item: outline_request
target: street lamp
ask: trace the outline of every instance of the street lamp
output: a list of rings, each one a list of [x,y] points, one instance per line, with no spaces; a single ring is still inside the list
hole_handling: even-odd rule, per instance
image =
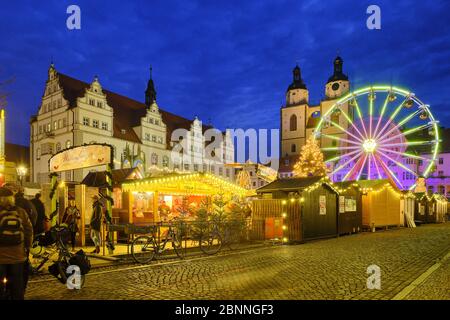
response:
[[[17,170],[17,174],[19,177],[21,186],[23,186],[23,178],[26,176],[27,172],[27,168],[23,166],[18,166],[16,170]]]

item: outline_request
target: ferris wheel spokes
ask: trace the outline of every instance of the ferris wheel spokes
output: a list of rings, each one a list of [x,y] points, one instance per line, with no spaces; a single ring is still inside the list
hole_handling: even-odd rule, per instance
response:
[[[372,156],[374,161],[375,166],[378,176],[379,179],[382,179],[382,176],[379,169],[376,157],[374,156],[376,155],[371,154],[371,158]]]
[[[385,133],[381,135],[382,136],[378,138],[379,141],[383,141],[389,134],[397,129],[401,132],[400,127],[408,122],[412,119],[417,115],[423,111],[419,109],[409,115],[403,119],[397,124],[395,126]]]
[[[433,124],[429,124],[431,123],[420,126],[418,126],[414,128],[407,130],[396,135],[382,140],[379,142],[384,142],[382,143],[388,142],[397,138],[403,137],[409,135],[418,131],[426,129],[432,127]]]
[[[331,120],[327,120],[328,124],[329,123],[335,127],[339,129],[343,132],[348,134],[349,135],[353,137],[357,140],[361,142],[363,141],[363,140],[359,138],[345,129],[343,127],[336,123]]]
[[[374,139],[377,140],[379,137],[389,125],[395,118],[399,112],[400,112],[404,105],[408,100],[408,98],[405,98],[403,102],[398,106],[390,116],[388,120],[384,125],[381,130],[377,133]]]
[[[388,156],[388,155],[381,151],[379,151],[380,155],[384,156],[387,159],[391,161],[400,167],[418,177],[420,176],[418,174],[407,167],[400,162]]]
[[[386,173],[387,177],[390,177],[391,179],[396,181],[402,189],[404,189],[403,185],[396,176],[387,166],[377,155],[374,155],[379,162],[381,166],[385,173]]]
[[[344,168],[346,167],[344,166],[346,166],[357,158],[360,157],[363,152],[362,150],[353,157],[337,168],[331,173],[332,175],[338,172]]]
[[[337,161],[344,157],[344,155],[342,155],[332,158],[329,159],[324,161],[325,163],[329,163],[332,162]],[[362,151],[361,150],[359,147],[358,150],[353,151],[346,154],[345,155],[345,156],[349,156]]]
[[[322,133],[321,135],[330,139],[335,140],[342,141],[352,144],[356,145],[360,145],[360,142],[357,142],[353,141],[343,138],[335,136],[333,136],[325,134]]]
[[[358,173],[356,180],[359,180],[360,178],[366,163],[368,156],[368,154],[366,153],[363,159],[363,161]],[[345,182],[345,177],[344,180]]]
[[[338,107],[348,122],[349,123],[350,123],[357,133],[360,135],[361,139],[364,139],[364,136],[357,127],[354,122],[349,116],[342,108],[342,105],[338,105]]]
[[[382,109],[380,111],[379,117],[377,123],[377,124],[374,131],[375,133],[376,134],[379,127],[381,123],[381,121],[386,110],[388,102],[389,102],[390,97],[391,93],[389,93],[386,98],[383,105]]]
[[[354,101],[355,108],[356,108],[359,119],[364,132],[366,137],[368,136],[367,133],[367,131],[363,120],[363,116],[357,100],[355,95],[353,102]]]

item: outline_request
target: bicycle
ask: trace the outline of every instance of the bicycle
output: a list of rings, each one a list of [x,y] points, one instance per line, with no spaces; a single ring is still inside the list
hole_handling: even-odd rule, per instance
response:
[[[160,255],[167,249],[166,246],[170,241],[176,254],[179,258],[183,259],[185,255],[185,251],[182,245],[182,238],[179,233],[175,231],[172,223],[168,225],[168,230],[161,242],[155,234],[157,228],[153,228],[151,235],[141,235],[134,239],[131,245],[131,253],[134,260],[138,263],[144,264],[148,263],[153,260],[156,256]]]
[[[46,235],[46,241],[43,246],[39,246],[39,241],[42,241],[42,236],[35,239],[33,248],[32,248],[31,252],[35,258],[40,259],[40,261],[37,266],[32,266],[31,270],[34,275],[40,273],[42,267],[49,261],[54,261],[52,265],[48,267],[49,272],[58,279],[61,283],[66,284],[68,279],[72,275],[67,273],[67,269],[71,263],[70,261],[75,255],[70,252],[65,243],[67,239],[64,238],[68,236],[69,229],[63,225],[57,225],[51,228],[51,232]],[[80,274],[80,287],[83,287],[85,280],[85,274]],[[53,260],[52,257],[57,254],[57,259]]]
[[[223,242],[222,241],[222,236],[219,227],[219,223],[217,222],[213,222],[212,225],[212,230],[209,232],[202,232],[200,236],[199,244],[200,250],[204,253],[208,255],[213,255],[217,253],[221,250]]]

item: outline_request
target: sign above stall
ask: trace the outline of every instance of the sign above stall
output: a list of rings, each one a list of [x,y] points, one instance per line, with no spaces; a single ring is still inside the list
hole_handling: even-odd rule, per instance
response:
[[[103,144],[90,144],[71,148],[55,154],[49,161],[49,166],[50,172],[58,172],[98,166],[107,164],[111,162],[111,146]]]

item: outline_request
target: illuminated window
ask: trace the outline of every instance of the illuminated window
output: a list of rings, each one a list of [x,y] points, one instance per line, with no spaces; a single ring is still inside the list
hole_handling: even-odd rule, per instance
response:
[[[69,140],[67,140],[65,146],[67,147],[65,148],[70,148],[71,146],[71,141]]]

